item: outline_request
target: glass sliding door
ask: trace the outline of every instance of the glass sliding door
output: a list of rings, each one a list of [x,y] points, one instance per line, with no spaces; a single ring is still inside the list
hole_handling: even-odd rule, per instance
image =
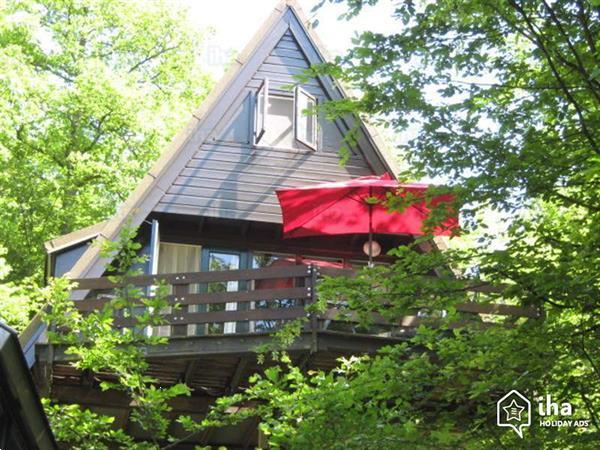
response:
[[[197,245],[180,244],[161,242],[159,248],[159,254],[157,268],[157,274],[163,274],[176,273],[199,272],[201,268],[201,247]],[[155,334],[162,336],[182,336],[195,334],[196,325],[166,325],[157,327]],[[189,306],[182,306],[180,312],[195,312],[197,307],[194,304]],[[189,293],[196,293],[199,291],[197,283],[189,286]],[[168,307],[166,313],[171,313],[172,308]]]
[[[295,255],[278,254],[255,252],[252,256],[252,268],[257,269],[261,268],[282,267],[294,267],[297,263]],[[293,278],[279,278],[275,279],[264,279],[253,281],[253,290],[281,289],[298,287]],[[253,302],[252,309],[267,309],[290,308],[297,306],[298,300],[282,298],[274,300],[258,300]],[[256,320],[251,324],[252,332],[270,332],[274,331],[281,326],[282,320]]]
[[[238,270],[247,267],[247,253],[242,251],[209,249],[205,248],[202,253],[202,271],[211,271]],[[243,333],[249,331],[249,325],[247,321],[210,323],[202,325],[198,325],[196,332],[198,335],[209,334],[220,334]],[[218,293],[235,292],[246,289],[247,282],[233,281],[223,281],[207,283],[202,287],[203,291],[214,294]],[[203,311],[240,311],[249,309],[249,302],[228,302],[226,303],[215,303],[208,305],[199,305]]]

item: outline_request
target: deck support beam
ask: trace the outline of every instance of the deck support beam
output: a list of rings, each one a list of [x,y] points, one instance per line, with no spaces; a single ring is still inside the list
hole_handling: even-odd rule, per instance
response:
[[[71,403],[75,401],[86,407],[98,407],[130,410],[131,406],[131,399],[126,393],[114,390],[101,391],[100,389],[71,385],[61,385],[55,384],[50,397],[53,400],[60,403]],[[188,397],[178,397],[173,399],[170,403],[174,411],[189,412],[206,412],[215,399],[213,397],[192,395]]]
[[[164,345],[146,347],[146,354],[149,359],[163,359],[187,357],[201,357],[223,355],[247,355],[253,353],[257,347],[272,342],[272,337],[268,334],[256,334],[242,334],[195,336],[172,338]],[[322,330],[318,330],[319,350],[361,353],[372,353],[383,346],[405,341],[407,337],[386,337]],[[308,331],[303,331],[287,350],[290,352],[300,352],[311,351],[312,333]],[[74,361],[77,357],[65,353],[65,347],[56,345],[53,361],[58,362]],[[49,362],[48,346],[43,344],[37,344],[36,351],[38,364]]]
[[[237,365],[234,373],[230,381],[228,391],[229,389],[229,393],[235,393],[249,365],[251,360],[250,356],[246,355],[240,358]]]
[[[183,383],[189,386],[189,385],[193,378],[193,375],[197,368],[199,364],[199,360],[197,359],[193,359],[195,360],[190,361],[187,366],[184,375],[183,373],[182,381]]]

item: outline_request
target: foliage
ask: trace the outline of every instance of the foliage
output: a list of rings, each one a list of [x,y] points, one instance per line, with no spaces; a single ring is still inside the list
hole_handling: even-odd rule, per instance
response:
[[[100,415],[88,410],[82,410],[78,404],[64,405],[51,404],[48,399],[43,399],[43,404],[57,442],[68,443],[70,448],[77,450],[103,450],[108,448],[107,443],[119,445],[119,448],[144,448],[141,444],[137,447],[132,438],[120,430],[113,428],[114,417]]]
[[[168,306],[166,285],[159,283],[152,287],[151,296],[145,290],[131,284],[129,279],[141,272],[134,267],[146,260],[138,255],[141,245],[133,239],[136,231],[125,227],[117,242],[107,242],[103,248],[103,256],[116,262],[107,268],[113,273],[109,279],[117,285],[112,296],[101,309],[85,315],[78,311],[74,302],[70,299],[69,282],[64,279],[54,279],[45,290],[45,296],[51,309],[44,319],[56,330],[49,333],[52,343],[66,345],[65,352],[76,357],[73,365],[80,370],[92,373],[107,372],[114,375],[115,381],[100,381],[100,388],[104,391],[113,389],[124,392],[131,398],[131,404],[135,405],[130,416],[131,421],[138,424],[151,438],[151,442],[134,444],[132,438],[111,428],[113,418],[96,414],[74,405],[58,405],[46,404],[53,429],[57,431],[58,439],[73,448],[108,448],[109,443],[117,443],[123,448],[158,448],[159,443],[169,440],[168,429],[171,421],[166,415],[171,411],[170,400],[180,395],[189,395],[190,391],[185,384],[179,383],[166,387],[157,385],[157,380],[147,374],[149,364],[145,357],[147,347],[164,344],[166,339],[148,333],[148,327],[163,325],[164,319],[158,314]],[[130,319],[131,326],[124,329],[115,327],[115,317]]]
[[[585,351],[592,352],[598,340],[582,334],[572,335],[572,317],[547,307],[545,320],[520,320],[516,326],[511,317],[496,320],[496,326],[484,327],[479,319],[456,311],[456,303],[474,300],[467,287],[481,284],[478,279],[458,279],[448,274],[433,278],[429,274],[458,260],[467,260],[473,255],[463,251],[423,254],[410,247],[396,250],[397,262],[392,266],[363,269],[356,279],[326,279],[320,287],[317,311],[335,303],[363,316],[362,328],[368,328],[371,313],[376,312],[392,319],[420,313],[422,323],[413,337],[407,336],[406,342],[385,348],[374,356],[340,358],[338,367],[331,372],[313,371],[306,373],[291,364],[289,357],[279,354],[279,364],[264,369],[264,375],[254,375],[250,387],[243,394],[221,399],[206,420],[197,425],[189,418],[182,423],[191,430],[234,423],[250,416],[260,417],[260,427],[272,448],[390,449],[401,448],[522,448],[595,448],[598,420],[596,409],[600,384],[594,362]],[[517,435],[497,427],[495,403],[512,388],[528,394],[536,407],[537,398],[550,393],[557,400],[570,402],[575,410],[574,418],[589,420],[589,429],[540,427],[535,422],[524,443]],[[505,300],[515,291],[515,300],[520,298],[516,284],[503,294]],[[479,303],[491,300],[498,294],[486,299],[477,294]],[[236,414],[231,414],[232,406],[244,407]],[[390,304],[381,304],[384,297]]]
[[[183,11],[160,0],[6,0],[0,8],[0,163],[0,242],[8,248],[8,260],[13,268],[12,281],[34,274],[39,282],[43,273],[43,241],[105,219],[113,213],[117,204],[124,199],[152,162],[205,96],[212,83],[199,70],[197,58],[202,36],[192,28]]]
[[[511,0],[506,2],[450,1],[441,3],[399,2],[395,12],[400,32],[388,35],[367,32],[356,37],[354,48],[334,63],[315,70],[332,73],[362,93],[362,97],[328,105],[337,114],[346,111],[375,115],[382,125],[401,130],[410,125],[421,132],[403,146],[403,155],[411,164],[407,177],[441,176],[460,191],[463,202],[478,207],[490,205],[512,211],[533,198],[553,201],[568,207],[578,205],[598,213],[597,195],[599,162],[598,103],[600,99],[600,77],[596,44],[600,26],[597,9],[587,1],[540,2]],[[377,1],[348,1],[351,16]]]
[[[8,282],[4,281],[11,270],[5,259],[5,250],[0,246],[0,321],[15,329],[18,332],[25,328],[32,316],[39,308],[34,289],[26,289],[25,287],[16,285],[12,282]]]

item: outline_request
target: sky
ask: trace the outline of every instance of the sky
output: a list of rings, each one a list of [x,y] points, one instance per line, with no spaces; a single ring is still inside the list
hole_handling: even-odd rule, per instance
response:
[[[206,70],[218,79],[223,73],[232,54],[241,51],[276,5],[279,0],[169,0],[188,8],[191,22],[197,26],[199,30],[213,29],[213,33],[204,44],[202,61],[206,64]],[[390,0],[382,0],[376,8],[366,8],[360,15],[349,22],[337,20],[346,9],[344,4],[338,5],[325,4],[316,14],[310,12],[317,0],[298,0],[305,14],[312,19],[318,19],[317,33],[331,55],[343,54],[351,45],[351,39],[354,33],[367,30],[388,33],[392,32],[399,25],[392,17],[393,6]]]

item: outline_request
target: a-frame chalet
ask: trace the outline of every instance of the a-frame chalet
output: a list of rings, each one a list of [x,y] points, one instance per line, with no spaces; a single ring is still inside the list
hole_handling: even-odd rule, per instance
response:
[[[298,85],[295,76],[311,65],[325,61],[322,47],[294,1],[284,1],[278,5],[217,87],[115,215],[107,221],[47,242],[49,276],[68,275],[75,279],[102,277],[106,262],[93,242],[115,239],[126,222],[139,227],[144,251],[149,257],[145,270],[147,274],[169,274],[177,300],[194,297],[171,317],[171,324],[152,331],[171,338],[166,346],[149,354],[152,374],[167,384],[183,380],[194,390],[192,397],[176,405],[174,414],[183,412],[201,415],[216,397],[235,391],[247,384],[248,375],[260,369],[252,353],[256,346],[269,340],[269,332],[282,321],[305,315],[302,306],[315,299],[314,282],[321,272],[331,273],[367,263],[363,249],[365,235],[352,235],[283,239],[281,211],[275,194],[276,189],[352,179],[360,176],[393,173],[393,160],[386,154],[376,134],[367,125],[350,118],[334,120],[302,114],[302,109],[345,96],[343,89],[330,77],[321,77]],[[338,355],[371,351],[402,338],[403,327],[380,327],[361,334],[351,324],[336,322],[334,314],[315,318],[289,351],[296,362],[306,368],[332,368]],[[122,426],[128,426],[129,403],[126,398],[111,392],[101,393],[95,383],[71,367],[60,350],[42,343],[25,347],[30,363],[34,361],[53,386],[51,393],[56,401],[75,401],[117,416]],[[224,445],[230,448],[252,447],[257,444],[256,422],[239,428],[215,431],[194,437],[189,445]],[[377,235],[383,250],[379,260],[386,262],[385,250],[414,240],[410,235]],[[340,166],[338,152],[349,129],[358,129],[357,141],[351,145],[348,163]],[[196,286],[203,281],[216,287],[208,303]],[[207,271],[220,270],[219,280],[206,278]],[[176,274],[195,273],[185,285]],[[32,327],[30,342],[35,342],[41,331]]]

